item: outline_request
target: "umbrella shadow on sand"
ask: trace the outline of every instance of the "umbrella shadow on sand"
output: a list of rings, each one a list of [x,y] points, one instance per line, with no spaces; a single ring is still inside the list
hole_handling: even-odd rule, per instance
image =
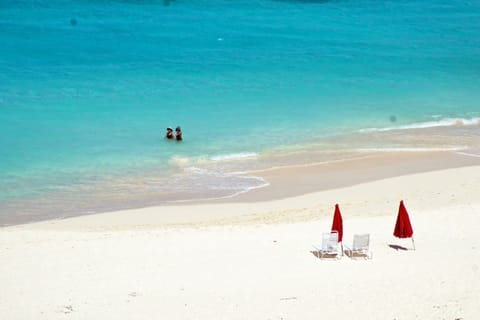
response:
[[[408,249],[408,248],[398,245],[392,244],[388,244],[389,247],[396,250],[396,251],[401,250],[407,251]]]

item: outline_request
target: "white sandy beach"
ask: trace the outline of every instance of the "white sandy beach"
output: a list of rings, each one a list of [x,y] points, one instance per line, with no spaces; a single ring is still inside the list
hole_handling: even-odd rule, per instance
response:
[[[325,319],[476,319],[480,314],[480,166],[470,166],[391,178],[274,201],[243,203],[221,203],[159,207],[108,213],[4,228],[0,230],[0,319]],[[345,256],[339,260],[320,260],[311,253],[312,244],[321,242],[321,233],[330,230],[335,202],[341,205],[344,223],[344,242],[349,243],[354,233],[371,233],[372,260],[352,260]],[[411,241],[395,239],[392,235],[400,199],[405,201],[413,225],[416,250],[394,250],[389,244],[411,248]]]

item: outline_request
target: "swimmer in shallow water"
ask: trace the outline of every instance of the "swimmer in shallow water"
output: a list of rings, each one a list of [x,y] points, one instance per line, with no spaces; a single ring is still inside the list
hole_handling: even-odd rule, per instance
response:
[[[175,130],[176,132],[175,137],[177,141],[181,141],[183,140],[181,128],[178,125]]]
[[[168,139],[174,139],[175,136],[174,135],[173,130],[170,126],[169,128],[168,126],[167,131],[165,138]]]

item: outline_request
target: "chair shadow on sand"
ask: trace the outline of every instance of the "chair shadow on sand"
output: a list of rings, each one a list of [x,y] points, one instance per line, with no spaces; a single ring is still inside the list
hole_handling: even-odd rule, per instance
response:
[[[401,250],[408,251],[408,248],[398,245],[392,244],[387,245],[391,248],[397,250],[395,251]]]
[[[339,254],[328,254],[320,255],[318,251],[310,251],[310,253],[314,255],[317,258],[322,259],[326,258],[327,259],[334,259],[334,260],[339,258],[338,255]]]

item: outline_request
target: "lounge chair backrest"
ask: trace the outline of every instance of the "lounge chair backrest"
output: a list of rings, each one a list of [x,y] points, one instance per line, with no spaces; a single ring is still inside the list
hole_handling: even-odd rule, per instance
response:
[[[322,238],[322,250],[325,251],[333,252],[338,250],[338,233],[336,232],[331,232],[329,233],[323,233]]]
[[[369,238],[370,234],[358,234],[354,235],[353,244],[353,248],[351,248],[355,251],[368,250],[369,248]]]

